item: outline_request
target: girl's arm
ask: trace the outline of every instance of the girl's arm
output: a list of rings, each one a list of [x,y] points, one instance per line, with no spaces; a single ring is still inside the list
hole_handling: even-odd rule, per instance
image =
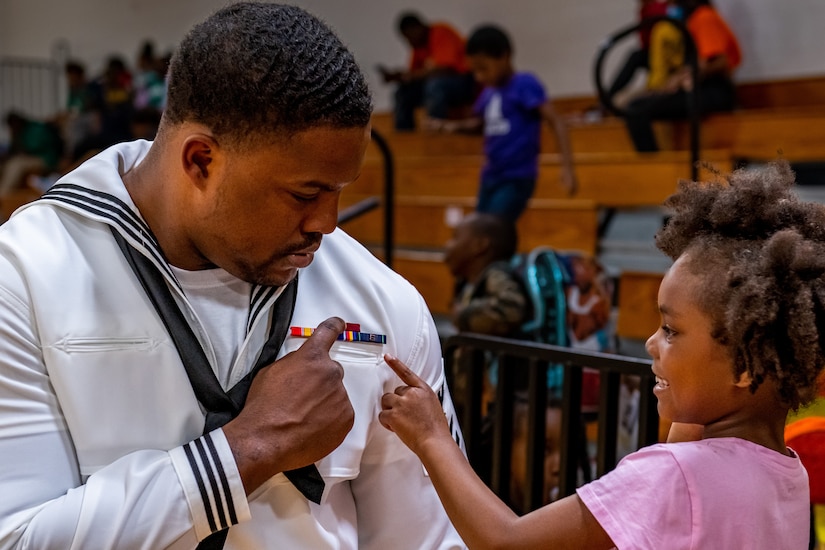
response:
[[[437,397],[428,385],[396,358],[385,355],[386,361],[406,385],[382,396],[382,410],[378,418],[384,426],[397,434],[408,447],[419,456],[428,472],[449,517],[464,540],[471,549],[536,548],[558,547],[567,548],[609,549],[615,545],[576,494],[572,495],[520,518],[492,492],[476,475],[451,436],[447,422]]]

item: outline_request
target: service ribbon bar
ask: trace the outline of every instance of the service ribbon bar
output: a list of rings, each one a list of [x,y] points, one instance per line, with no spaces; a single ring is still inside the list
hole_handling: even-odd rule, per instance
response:
[[[361,332],[360,330],[346,330],[337,336],[337,340],[341,341],[356,342],[363,342],[383,344],[387,344],[387,339],[386,335],[382,334]],[[290,328],[290,335],[297,337],[309,337],[314,332],[315,328],[294,326]]]
[[[303,337],[309,337],[313,333],[314,329],[306,327],[291,327],[290,330],[292,336]]]

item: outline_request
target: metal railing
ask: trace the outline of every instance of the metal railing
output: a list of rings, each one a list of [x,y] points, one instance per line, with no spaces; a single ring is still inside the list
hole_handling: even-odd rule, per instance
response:
[[[584,431],[581,408],[583,368],[595,369],[599,372],[598,432],[596,450],[596,475],[600,476],[614,468],[617,462],[617,453],[620,385],[623,374],[638,377],[640,390],[639,403],[637,448],[657,442],[659,437],[659,420],[656,400],[651,393],[655,382],[650,360],[596,352],[585,352],[563,347],[476,334],[463,333],[445,339],[443,347],[447,375],[452,389],[456,368],[470,367],[460,373],[467,379],[464,393],[454,395],[457,403],[463,403],[460,421],[470,463],[477,469],[486,461],[491,463],[489,485],[496,494],[507,500],[511,474],[510,452],[513,442],[513,407],[515,400],[514,380],[517,375],[527,379],[527,465],[523,508],[525,512],[539,508],[545,502],[544,487],[544,466],[547,395],[547,370],[552,365],[561,365],[564,370],[561,400],[561,449],[559,472],[559,497],[573,494],[578,484],[579,465],[590,460],[584,447],[577,443]],[[482,406],[483,378],[488,364],[485,355],[497,360],[498,370],[493,418],[492,456],[485,456],[482,444]],[[472,354],[469,361],[461,360],[461,367],[457,367],[457,350],[462,354]]]
[[[384,187],[383,200],[376,197],[369,197],[351,206],[340,211],[338,217],[338,225],[342,225],[383,205],[384,209],[383,226],[384,262],[388,267],[392,268],[394,256],[394,212],[395,192],[394,157],[386,139],[373,128],[371,132],[372,140],[376,145],[381,153],[384,167]]]
[[[5,125],[5,116],[13,110],[27,117],[42,120],[51,118],[58,112],[61,104],[61,69],[54,60],[1,57],[0,62],[0,116],[4,120],[0,125],[1,141],[7,141],[8,137]]]
[[[51,119],[60,111],[65,102],[66,88],[63,71],[70,54],[70,47],[65,39],[57,39],[52,46],[51,58],[33,58],[9,56],[0,57],[0,117],[4,117],[9,111],[15,111],[27,117],[42,120]],[[0,124],[0,142],[6,142],[9,138],[5,124]]]
[[[3,57],[0,61],[0,110],[4,113],[12,109],[18,110],[29,116],[41,118],[54,115],[59,107],[60,78],[61,72],[56,63],[50,60]]]

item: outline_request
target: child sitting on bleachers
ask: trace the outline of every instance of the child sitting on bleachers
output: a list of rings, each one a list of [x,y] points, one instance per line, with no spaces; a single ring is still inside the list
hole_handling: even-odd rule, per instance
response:
[[[24,185],[27,177],[32,174],[42,175],[48,173],[56,168],[63,150],[63,143],[58,125],[49,122],[32,119],[14,110],[6,114],[5,120],[9,130],[10,142],[8,151],[0,160],[0,197],[6,197]]]
[[[521,281],[510,268],[510,261],[515,253],[517,244],[517,232],[512,222],[491,214],[473,212],[465,217],[455,228],[453,236],[446,245],[445,262],[456,282],[451,319],[456,330],[505,337],[518,337],[529,310],[526,292]],[[467,362],[471,357],[463,355],[459,349],[453,377],[453,391],[456,408],[460,414],[465,405]],[[489,380],[485,380],[484,408],[492,399],[492,386]]]
[[[495,215],[475,212],[463,218],[454,230],[453,238],[446,244],[445,263],[456,280],[456,292],[452,307],[452,320],[457,330],[509,337],[518,335],[528,307],[523,286],[510,267],[510,261],[516,250],[517,237],[516,230],[512,223]]]

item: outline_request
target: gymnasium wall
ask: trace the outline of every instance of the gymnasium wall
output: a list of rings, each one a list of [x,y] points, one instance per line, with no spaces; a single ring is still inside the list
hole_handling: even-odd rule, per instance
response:
[[[465,33],[479,23],[496,21],[510,30],[515,39],[517,67],[537,72],[555,96],[592,94],[591,63],[599,41],[613,31],[634,21],[637,2],[630,0],[420,0],[405,2],[398,0],[304,0],[297,3],[326,19],[351,47],[370,78],[378,110],[388,110],[392,91],[377,81],[374,66],[379,63],[395,65],[405,62],[408,53],[394,29],[397,14],[412,5],[429,20],[448,19]],[[141,40],[153,39],[160,50],[173,48],[187,28],[226,2],[215,0],[0,0],[0,55],[48,57],[62,44],[72,55],[86,62],[90,72],[98,73],[107,54],[117,52],[133,63]],[[820,27],[825,18],[825,3],[821,0],[715,0],[716,7],[728,18],[741,40],[746,58],[736,78],[742,82],[824,74],[825,68],[821,52],[825,51],[825,36]],[[608,69],[617,63],[619,55],[611,57]]]

